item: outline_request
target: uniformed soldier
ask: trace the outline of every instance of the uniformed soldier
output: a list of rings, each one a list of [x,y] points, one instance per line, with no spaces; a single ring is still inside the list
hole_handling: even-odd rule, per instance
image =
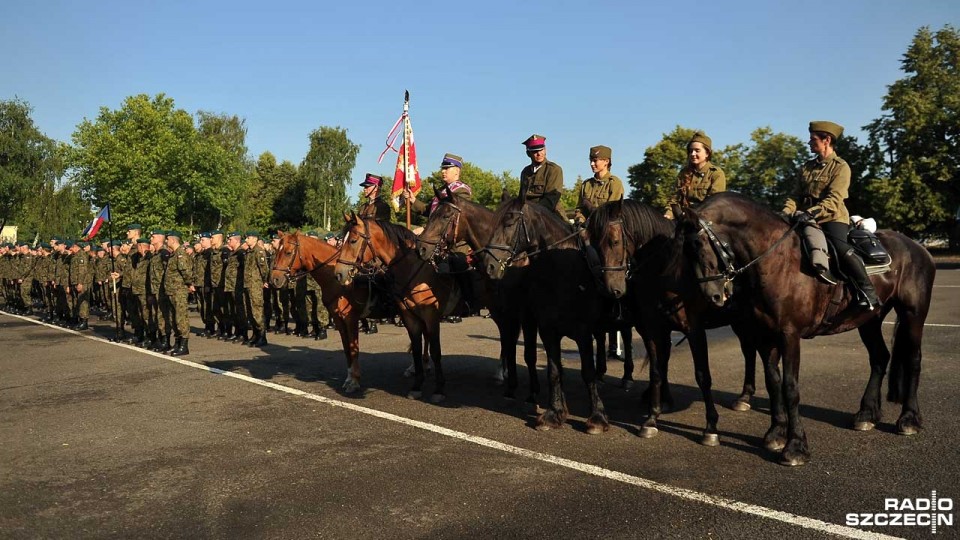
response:
[[[391,220],[393,213],[387,202],[381,198],[380,193],[383,182],[383,177],[367,173],[365,179],[360,185],[363,189],[362,194],[363,200],[360,201],[360,209],[357,214],[362,217],[372,217],[378,220],[387,221]]]
[[[226,259],[223,263],[224,285],[224,317],[228,324],[228,331],[222,340],[235,342],[240,341],[246,343],[250,340],[246,334],[245,321],[239,318],[243,316],[242,299],[242,273],[241,232],[234,231],[227,234]]]
[[[560,166],[546,159],[545,136],[534,134],[523,141],[530,163],[520,173],[520,194],[525,197],[526,202],[537,203],[549,209],[553,210],[560,219],[565,221],[563,207],[560,200],[563,189],[563,172]]]
[[[149,240],[144,238],[138,238],[135,245],[139,256],[139,261],[135,261],[132,272],[131,293],[134,299],[135,310],[139,311],[139,318],[143,331],[141,338],[136,344],[142,348],[152,348],[158,340],[155,314],[151,317],[152,312],[148,300],[147,292],[149,288],[149,271],[151,260],[153,256],[152,246]]]
[[[725,173],[717,166],[709,161],[712,154],[712,140],[703,131],[696,131],[686,146],[688,158],[687,163],[678,176],[675,190],[666,207],[664,216],[670,219],[674,219],[672,205],[677,205],[683,208],[688,207],[695,207],[701,203],[709,196],[726,190]]]
[[[268,285],[270,271],[267,263],[265,251],[259,243],[259,234],[255,231],[246,231],[245,236],[246,253],[244,263],[243,296],[248,325],[253,333],[249,343],[251,347],[261,347],[267,345],[264,317],[263,294]]]
[[[796,211],[803,211],[815,219],[834,248],[842,269],[860,292],[859,304],[865,309],[878,310],[881,304],[874,287],[866,273],[862,259],[856,255],[848,242],[850,215],[845,205],[851,180],[851,171],[849,165],[835,153],[834,146],[843,133],[843,126],[827,121],[814,121],[809,124],[809,148],[817,156],[804,164],[796,183],[782,210],[786,215],[792,215]]]
[[[90,295],[93,279],[88,252],[82,248],[90,248],[86,242],[72,244],[69,268],[69,287],[67,291],[74,299],[74,317],[78,322],[72,329],[83,331],[89,328],[88,324]]]
[[[175,339],[174,348],[168,353],[172,356],[180,356],[189,354],[188,342],[190,329],[187,296],[194,289],[193,285],[194,271],[192,257],[186,254],[182,239],[182,234],[176,230],[169,230],[166,237],[166,247],[170,253],[164,278],[163,289],[164,293],[161,302],[166,305],[166,309],[170,315],[170,321]]]
[[[204,232],[200,234],[199,248],[197,252],[195,272],[196,277],[195,286],[199,285],[202,287],[197,291],[198,305],[204,306],[200,311],[204,328],[198,335],[202,337],[211,337],[216,335],[216,325],[215,308],[213,299],[214,293],[211,262],[211,257],[214,253],[212,241],[213,232]]]
[[[230,323],[227,317],[227,302],[224,287],[224,263],[229,254],[229,249],[224,243],[224,233],[218,229],[211,232],[211,246],[209,259],[211,282],[213,293],[211,297],[213,307],[212,314],[216,327],[216,332],[208,335],[209,338],[228,339]]]
[[[165,246],[166,231],[161,229],[151,230],[150,242],[153,255],[150,259],[149,266],[147,270],[149,286],[147,299],[157,326],[157,340],[151,350],[166,353],[173,349],[170,340],[172,329],[172,322],[169,306],[164,300],[165,292],[164,288],[167,269],[170,253]]]
[[[26,243],[21,243],[19,247],[19,258],[17,282],[17,287],[19,295],[20,309],[22,314],[28,315],[32,314],[32,303],[31,292],[33,288],[34,276],[36,272],[36,258]]]
[[[624,195],[624,190],[622,182],[618,177],[611,174],[610,169],[612,162],[612,151],[610,147],[599,145],[590,148],[589,161],[593,176],[585,180],[581,184],[574,216],[574,223],[582,226],[593,210],[605,203],[622,199]]]
[[[308,275],[302,278],[305,282],[306,287],[305,300],[305,310],[308,316],[312,329],[310,336],[317,340],[327,339],[327,335],[326,326],[329,321],[327,312],[322,303],[322,292],[319,285],[312,275]],[[320,241],[319,234],[317,231],[309,231],[307,235]]]

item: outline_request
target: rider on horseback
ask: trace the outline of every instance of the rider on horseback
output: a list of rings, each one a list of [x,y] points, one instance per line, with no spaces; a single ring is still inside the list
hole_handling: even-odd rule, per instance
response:
[[[828,241],[833,246],[842,270],[846,272],[853,284],[861,292],[860,305],[870,310],[879,309],[880,303],[873,285],[867,275],[863,262],[854,252],[847,240],[850,229],[850,216],[844,202],[847,198],[851,179],[850,166],[834,152],[834,143],[842,135],[843,127],[835,123],[826,121],[814,121],[809,124],[810,137],[809,142],[810,150],[818,156],[804,164],[793,193],[786,199],[782,212],[791,217],[796,211],[804,212],[814,218],[822,229]]]

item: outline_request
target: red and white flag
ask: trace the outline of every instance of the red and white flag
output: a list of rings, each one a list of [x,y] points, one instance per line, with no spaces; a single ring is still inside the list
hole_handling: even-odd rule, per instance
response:
[[[387,151],[393,150],[398,152],[397,163],[391,193],[390,201],[395,210],[400,210],[400,195],[406,187],[416,196],[421,190],[421,179],[417,163],[416,151],[413,132],[408,112],[409,108],[409,92],[405,92],[405,98],[403,114],[393,127],[387,137],[387,146],[381,154],[378,162],[382,160]],[[399,151],[392,146],[399,134],[397,129],[402,123],[403,139]]]

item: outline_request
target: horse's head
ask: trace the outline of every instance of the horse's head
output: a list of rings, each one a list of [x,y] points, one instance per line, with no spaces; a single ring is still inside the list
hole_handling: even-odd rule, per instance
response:
[[[491,279],[502,279],[507,268],[516,261],[519,255],[529,248],[531,241],[530,229],[525,212],[530,209],[520,197],[502,203],[498,210],[496,223],[488,243],[481,255],[482,266]]]
[[[706,300],[718,307],[722,307],[733,293],[733,258],[728,246],[713,230],[712,223],[701,218],[696,211],[690,208],[684,208],[677,218],[677,235],[683,241],[685,261],[701,293]]]
[[[301,235],[297,232],[287,234],[277,231],[281,238],[274,257],[273,265],[271,269],[270,282],[274,287],[280,289],[285,287],[291,278],[295,279],[296,277],[304,272],[299,240]]]
[[[594,210],[587,222],[587,229],[590,233],[591,243],[597,251],[601,262],[601,269],[603,282],[609,294],[616,298],[622,297],[626,292],[631,270],[631,263],[634,252],[638,247],[638,242],[628,231],[624,224],[623,211],[623,199],[602,206]]]
[[[423,261],[432,261],[437,255],[448,251],[459,239],[459,229],[462,211],[461,207],[456,204],[453,198],[449,197],[442,200],[431,212],[428,220],[417,240],[417,253]]]
[[[358,217],[354,211],[349,214],[344,214],[345,225],[341,251],[335,269],[336,279],[343,285],[349,285],[365,264],[369,263],[375,256],[371,241],[369,220]]]

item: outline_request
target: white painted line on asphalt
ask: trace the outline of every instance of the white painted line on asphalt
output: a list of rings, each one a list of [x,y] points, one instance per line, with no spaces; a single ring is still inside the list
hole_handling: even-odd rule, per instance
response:
[[[6,314],[26,321],[75,334],[87,339],[121,347],[200,370],[229,377],[300,397],[449,437],[507,453],[556,465],[587,474],[635,486],[666,495],[742,513],[778,521],[794,526],[853,539],[898,539],[896,537],[840,525],[722,497],[664,484],[633,475],[511,445],[483,437],[476,436],[386,412],[326,397],[244,375],[206,366],[198,363],[125,344],[117,343],[95,336],[63,328],[18,315]]]

